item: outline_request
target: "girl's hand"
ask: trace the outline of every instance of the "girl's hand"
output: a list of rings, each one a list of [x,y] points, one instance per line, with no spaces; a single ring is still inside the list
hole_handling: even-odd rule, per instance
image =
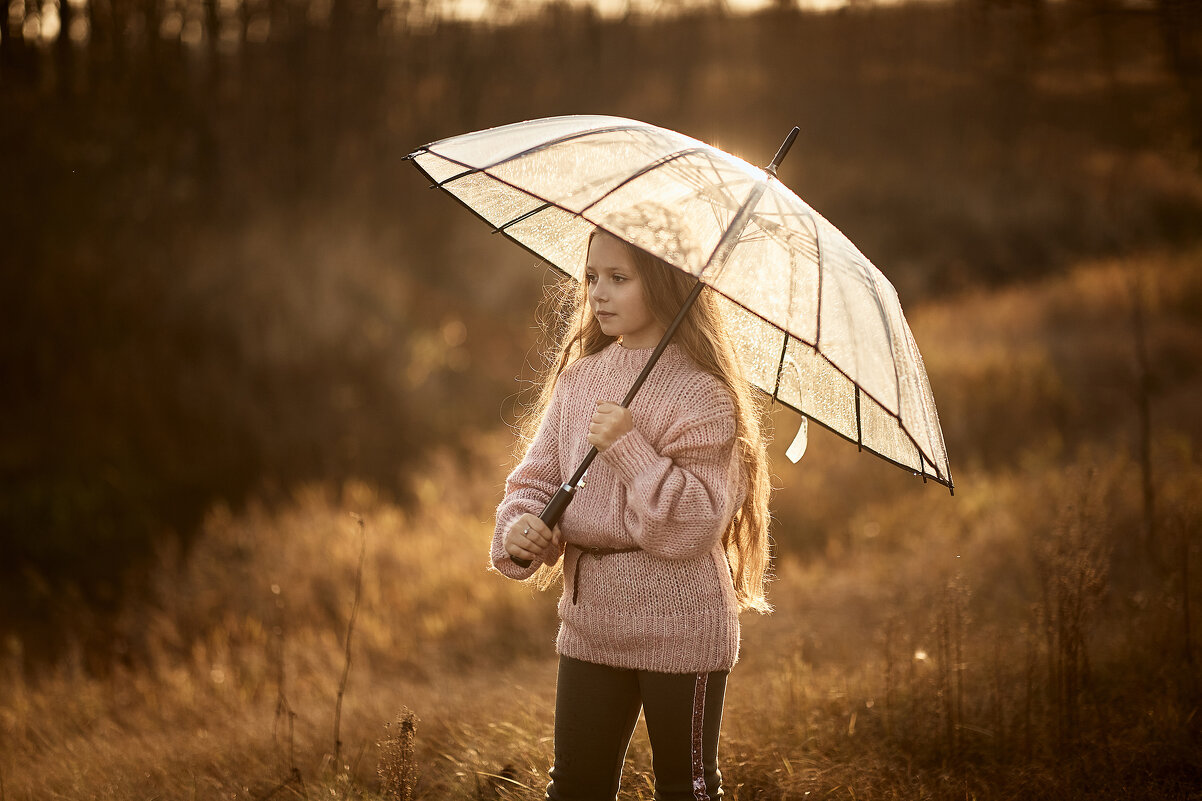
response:
[[[536,558],[541,558],[543,562],[549,565],[555,564],[564,548],[562,536],[558,525],[552,531],[539,517],[526,513],[513,522],[506,532],[504,545],[506,553],[510,556],[532,561]]]
[[[587,438],[588,442],[602,452],[607,449],[622,436],[633,429],[633,421],[629,409],[608,401],[597,401],[597,407],[589,427]]]

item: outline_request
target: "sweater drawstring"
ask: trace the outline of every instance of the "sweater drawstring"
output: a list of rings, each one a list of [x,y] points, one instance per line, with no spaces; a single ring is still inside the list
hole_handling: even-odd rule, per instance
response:
[[[621,553],[630,553],[642,550],[639,546],[621,548],[591,547],[581,546],[569,543],[570,546],[580,551],[576,561],[573,573],[573,586],[572,601],[573,605],[577,605],[580,575],[580,565],[585,555],[590,555],[600,560],[603,556]]]

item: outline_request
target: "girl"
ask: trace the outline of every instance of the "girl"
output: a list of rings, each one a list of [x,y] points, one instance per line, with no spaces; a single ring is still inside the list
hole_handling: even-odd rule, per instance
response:
[[[769,611],[763,592],[768,557],[768,475],[758,408],[740,370],[709,289],[704,289],[628,410],[618,405],[696,280],[652,256],[598,229],[590,237],[584,284],[558,354],[527,424],[529,448],[507,480],[505,497],[498,509],[491,554],[493,566],[509,578],[526,579],[538,572],[544,589],[556,576],[563,556],[554,755],[548,800],[615,799],[626,751],[641,708],[651,741],[657,799],[715,799],[722,795],[717,750],[726,679],[739,654],[739,610]],[[558,526],[550,531],[537,515],[592,445],[600,454]],[[523,569],[513,557],[532,562]]]

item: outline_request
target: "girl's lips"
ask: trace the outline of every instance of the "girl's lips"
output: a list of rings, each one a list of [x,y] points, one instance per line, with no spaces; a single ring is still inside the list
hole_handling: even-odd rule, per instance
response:
[[[594,315],[599,318],[607,318],[615,316],[615,313],[599,311]]]

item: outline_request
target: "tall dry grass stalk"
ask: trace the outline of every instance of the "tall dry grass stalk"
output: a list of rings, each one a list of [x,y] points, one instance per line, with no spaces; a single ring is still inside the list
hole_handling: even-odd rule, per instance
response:
[[[413,801],[419,769],[415,762],[416,715],[409,709],[404,708],[394,724],[385,723],[385,727],[390,729],[388,736],[377,744],[380,752],[377,770],[380,781],[380,795],[388,801]]]
[[[1134,397],[1138,424],[1138,449],[1143,501],[1142,537],[1145,549],[1151,553],[1155,551],[1157,537],[1155,507],[1155,491],[1152,460],[1152,426],[1151,409],[1153,381],[1148,350],[1148,338],[1145,308],[1147,304],[1147,280],[1143,270],[1135,269],[1130,281],[1131,307],[1130,319],[1135,371]]]
[[[272,724],[272,736],[278,752],[281,733],[281,723],[286,727],[287,741],[286,772],[291,776],[299,776],[295,753],[295,727],[296,715],[288,699],[286,683],[287,679],[285,659],[286,632],[284,610],[285,606],[279,585],[272,585],[271,590],[276,596],[274,604],[277,614],[269,644],[268,662],[273,666],[275,683],[277,688],[275,712]]]
[[[960,754],[961,731],[965,724],[964,708],[965,678],[965,628],[968,624],[968,607],[969,589],[963,576],[958,574],[944,584],[936,609],[934,627],[938,650],[937,667],[939,679],[939,693],[944,733],[944,747],[952,761],[958,761]]]
[[[362,597],[362,584],[363,572],[367,554],[367,542],[365,522],[361,515],[353,514],[360,534],[361,545],[358,563],[355,574],[353,602],[346,630],[343,668],[337,691],[333,725],[334,747],[332,766],[335,772],[342,771],[341,754],[342,743],[340,733],[343,700],[350,672],[352,657],[352,639]]]
[[[1179,551],[1182,622],[1182,648],[1184,661],[1191,669],[1195,661],[1193,640],[1192,609],[1193,605],[1190,564],[1193,558],[1193,549],[1194,529],[1185,520],[1183,515],[1175,520],[1176,533],[1179,544]]]
[[[1109,557],[1103,523],[1104,505],[1098,491],[1100,483],[1092,470],[1086,469],[1070,484],[1076,495],[1065,502],[1055,526],[1047,538],[1035,543],[1034,556],[1036,575],[1039,581],[1040,601],[1036,608],[1037,621],[1043,632],[1047,675],[1048,723],[1056,751],[1063,752],[1073,749],[1082,739],[1082,702],[1091,678],[1088,639],[1096,620],[1095,615],[1108,589]]]

